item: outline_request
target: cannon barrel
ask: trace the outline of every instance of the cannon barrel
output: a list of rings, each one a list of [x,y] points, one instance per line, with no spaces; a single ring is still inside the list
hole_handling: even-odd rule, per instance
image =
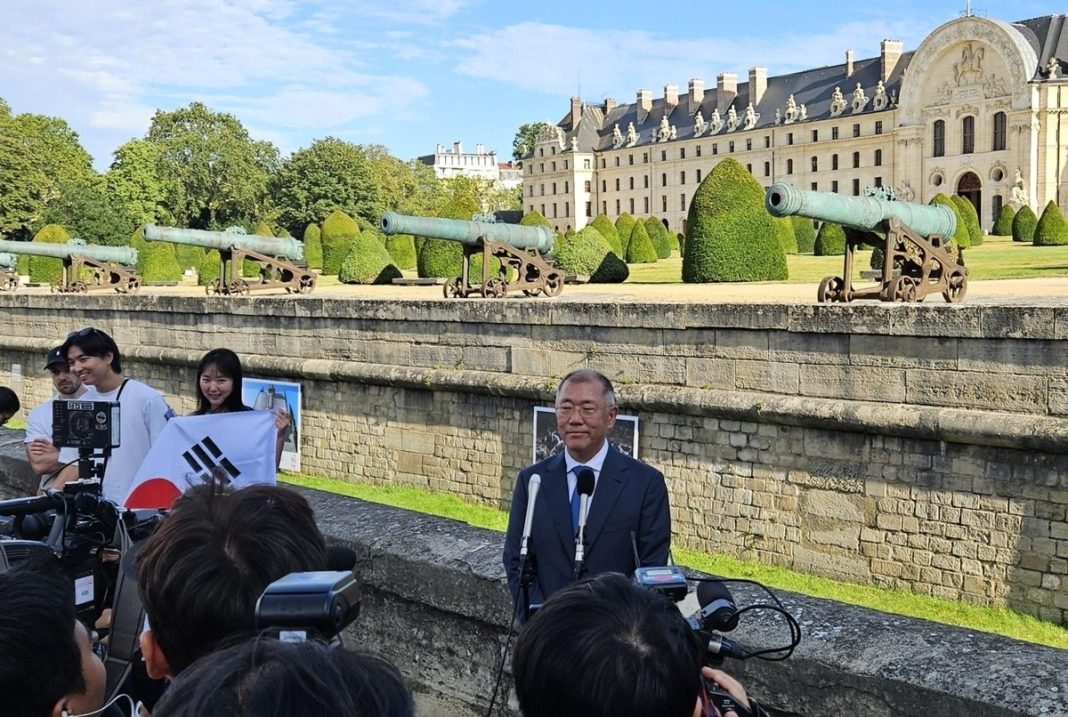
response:
[[[768,212],[777,217],[796,215],[839,224],[845,227],[869,231],[878,229],[885,230],[885,223],[895,217],[914,232],[925,237],[938,236],[948,240],[953,237],[957,224],[956,215],[950,208],[940,205],[924,205],[905,202],[889,201],[868,197],[844,196],[832,193],[801,190],[788,183],[775,183],[767,190],[765,205]]]
[[[222,251],[238,248],[276,257],[285,257],[291,260],[303,260],[303,248],[302,243],[291,237],[272,237],[181,228],[165,227],[146,225],[144,229],[144,238],[148,241],[158,241],[189,245]]]
[[[543,254],[551,252],[555,238],[552,230],[544,226],[524,226],[512,224],[502,224],[405,215],[393,212],[387,212],[381,217],[380,226],[383,233],[388,235],[403,234],[455,241],[474,246],[480,238],[502,242],[519,249],[534,249]]]
[[[85,244],[56,244],[36,242],[19,242],[0,240],[0,252],[57,258],[64,259],[76,256],[93,260],[99,262],[112,262],[128,266],[136,265],[138,256],[137,251],[130,247],[93,245]]]
[[[14,254],[8,253],[0,253],[0,268],[13,269],[17,267],[17,258]]]

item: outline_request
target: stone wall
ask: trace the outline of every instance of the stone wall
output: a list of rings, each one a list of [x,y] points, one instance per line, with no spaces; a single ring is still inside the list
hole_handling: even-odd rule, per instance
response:
[[[391,302],[290,298],[79,297],[17,295],[0,297],[0,376],[17,363],[23,378],[16,386],[31,406],[51,389],[39,367],[44,352],[70,329],[92,323],[113,333],[126,353],[127,373],[160,388],[180,413],[192,410],[193,366],[210,347],[229,346],[243,355],[247,374],[298,380],[304,385],[304,471],[362,481],[416,485],[501,507],[507,506],[516,472],[530,461],[533,406],[549,404],[556,380],[582,365],[603,370],[616,381],[623,409],[640,417],[640,456],[664,471],[669,483],[676,543],[850,580],[907,588],[923,593],[1007,605],[1065,623],[1068,609],[1068,427],[1064,354],[1068,310],[1053,307],[925,306],[781,306],[622,304],[571,301]]]

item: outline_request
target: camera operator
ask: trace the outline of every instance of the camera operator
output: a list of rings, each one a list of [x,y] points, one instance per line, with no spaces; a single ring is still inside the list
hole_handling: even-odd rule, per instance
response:
[[[21,405],[18,397],[12,389],[0,386],[0,427],[2,427],[12,418],[17,414],[21,407]]]
[[[74,400],[80,398],[87,389],[70,369],[66,354],[61,346],[54,348],[48,353],[44,369],[51,374],[53,384],[57,392],[55,396],[32,409],[28,414],[25,438],[27,457],[32,470],[36,475],[44,477],[56,471],[64,464],[77,459],[77,451],[71,448],[61,449],[53,444],[52,436],[53,414],[53,402],[61,400]]]
[[[230,492],[209,484],[188,489],[137,554],[137,582],[150,627],[141,634],[141,647],[149,676],[156,678],[177,676],[198,659],[234,639],[253,635],[256,601],[270,583],[293,572],[325,570],[327,566],[325,541],[314,519],[313,511],[303,496],[285,487],[258,485]]]
[[[702,677],[715,682],[747,710],[754,708],[741,685],[721,671],[702,666],[704,649],[677,607],[657,592],[638,586],[619,573],[607,573],[568,586],[555,593],[522,629],[513,654],[513,672],[517,697],[524,717],[699,717],[702,713]],[[738,717],[737,713],[729,710],[722,717]]]
[[[306,715],[344,715],[354,717],[412,717],[414,710],[412,696],[397,668],[387,660],[369,653],[331,647],[316,641],[294,643],[280,642],[272,638],[260,638],[217,651],[199,660],[175,680],[153,711],[153,717],[302,717]]]
[[[107,401],[120,403],[120,444],[104,462],[103,496],[119,503],[127,496],[132,481],[151,444],[162,430],[168,420],[175,415],[159,392],[140,382],[122,377],[120,349],[109,335],[92,326],[70,334],[62,348],[75,375],[89,388],[81,398],[86,401]],[[77,470],[71,471],[72,466],[62,472],[56,482],[57,486],[77,476]]]
[[[28,561],[7,572],[0,573],[0,709],[4,714],[22,717],[56,717],[97,712],[103,706],[105,686],[105,668],[99,657],[92,651],[88,634],[84,626],[76,620],[74,584],[61,569],[56,559],[50,557],[44,560]]]

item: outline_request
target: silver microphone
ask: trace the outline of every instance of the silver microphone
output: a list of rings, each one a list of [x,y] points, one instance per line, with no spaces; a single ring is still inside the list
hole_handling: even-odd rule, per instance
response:
[[[521,560],[526,559],[529,551],[529,540],[532,530],[532,524],[537,496],[540,488],[541,480],[539,474],[534,474],[529,478],[528,487],[527,505],[519,555]]]

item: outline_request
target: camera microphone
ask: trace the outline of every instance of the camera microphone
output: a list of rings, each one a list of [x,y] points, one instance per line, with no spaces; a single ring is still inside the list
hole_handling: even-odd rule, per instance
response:
[[[579,472],[576,483],[576,490],[580,497],[578,525],[576,534],[575,561],[571,580],[577,580],[581,575],[584,567],[585,537],[585,529],[589,507],[589,500],[595,488],[595,475],[591,469],[587,468]]]
[[[704,630],[731,631],[738,626],[738,610],[732,595],[726,585],[718,581],[707,581],[699,584],[696,591],[700,610],[692,616],[697,619]]]

